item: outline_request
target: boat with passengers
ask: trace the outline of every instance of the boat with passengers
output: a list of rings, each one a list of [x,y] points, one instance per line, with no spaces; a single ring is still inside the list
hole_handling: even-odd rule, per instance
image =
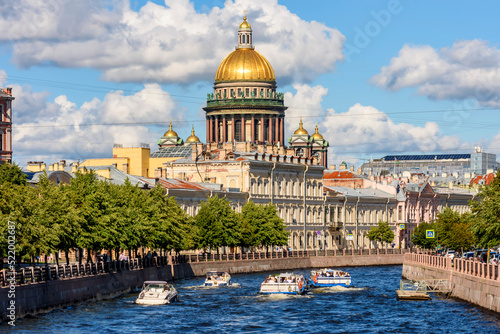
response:
[[[307,283],[303,275],[291,273],[280,273],[282,274],[271,275],[267,276],[265,280],[261,285],[260,292],[262,294],[294,294],[298,295],[303,294],[307,291]]]
[[[204,285],[206,286],[210,286],[214,287],[219,286],[228,286],[232,284],[231,280],[231,276],[229,273],[225,272],[209,271],[207,273]]]
[[[145,281],[143,284],[143,288],[135,302],[142,305],[160,305],[169,304],[174,301],[178,300],[178,293],[176,289],[165,281]]]
[[[315,270],[311,271],[311,274],[309,280],[309,284],[313,287],[327,287],[340,286],[347,287],[351,285],[351,277],[349,273],[344,271],[331,269],[325,269]]]

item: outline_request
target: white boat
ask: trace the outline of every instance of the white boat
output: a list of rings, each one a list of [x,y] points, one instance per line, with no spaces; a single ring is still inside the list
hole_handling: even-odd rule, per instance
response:
[[[138,304],[147,305],[161,305],[168,304],[178,299],[178,293],[176,289],[165,281],[145,281],[142,290],[139,295],[135,302]]]
[[[267,276],[265,280],[261,285],[260,292],[262,294],[295,294],[297,295],[305,293],[307,289],[307,283],[303,275],[296,274],[292,273],[282,273],[280,274]]]
[[[208,273],[207,271],[206,279],[204,285],[207,286],[213,286],[211,287],[220,286],[227,286],[232,284],[231,281],[231,276],[229,273],[225,272],[209,271]]]
[[[351,277],[348,272],[343,271],[339,270],[329,269],[321,269],[317,270],[311,271],[311,275],[309,280],[309,284],[314,287],[325,287],[340,286],[347,287],[351,285]]]

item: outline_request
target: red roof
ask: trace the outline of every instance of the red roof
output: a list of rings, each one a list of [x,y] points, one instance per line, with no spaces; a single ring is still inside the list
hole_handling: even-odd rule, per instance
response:
[[[206,188],[198,184],[191,182],[184,181],[179,179],[171,178],[166,179],[164,178],[159,178],[158,181],[164,189],[178,189],[201,190],[206,190]],[[154,185],[154,183],[155,179],[143,178],[139,178],[143,181]]]
[[[480,184],[489,185],[492,181],[494,178],[496,174],[494,173],[490,173],[488,174],[475,176],[475,177],[471,179],[470,184],[471,185],[476,184]]]
[[[343,170],[341,171],[325,171],[324,174],[323,179],[352,179],[356,178],[357,179],[361,178],[359,175],[352,172],[348,170]]]

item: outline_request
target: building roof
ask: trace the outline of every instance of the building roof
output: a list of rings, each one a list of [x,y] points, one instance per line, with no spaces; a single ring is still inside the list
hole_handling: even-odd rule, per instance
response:
[[[190,145],[186,145],[188,146],[181,146],[165,147],[161,148],[157,151],[151,153],[150,157],[152,158],[173,157],[177,157],[181,158],[186,157],[191,157],[192,150],[192,146]]]
[[[437,154],[435,155],[388,155],[383,157],[382,160],[387,161],[409,161],[430,160],[449,160],[470,159],[472,154]]]
[[[325,169],[323,178],[326,179],[345,179],[364,178],[360,175],[355,173],[348,170],[333,170],[335,171],[330,170],[326,170]]]
[[[369,188],[356,188],[356,189],[348,187],[336,186],[324,186],[325,190],[332,191],[336,192],[348,197],[374,198],[395,198],[394,196],[386,192],[377,189]]]
[[[180,179],[170,178],[156,178],[137,177],[142,181],[150,185],[155,186],[157,181],[164,189],[177,189],[200,190],[206,190],[208,189],[197,183],[192,182],[184,181]]]
[[[488,173],[490,174],[480,175],[476,176],[470,180],[470,185],[476,184],[481,185],[488,185],[492,182],[495,177],[496,174],[494,173]]]

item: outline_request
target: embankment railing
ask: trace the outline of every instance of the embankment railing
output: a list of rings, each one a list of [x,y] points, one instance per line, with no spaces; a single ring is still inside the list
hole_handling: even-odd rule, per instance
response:
[[[184,263],[191,263],[217,261],[236,261],[276,259],[321,256],[356,256],[404,254],[409,250],[403,249],[394,249],[364,249],[356,250],[350,249],[346,250],[286,251],[258,252],[233,253],[225,254],[214,254],[208,253],[171,256],[163,256],[139,258],[130,259],[126,261],[92,262],[79,264],[75,263],[60,265],[49,265],[20,267],[13,270],[3,269],[0,273],[0,287],[41,283],[53,280],[73,279],[98,275],[102,275],[119,272],[127,270],[138,270],[150,267],[158,267],[169,264],[174,265]]]
[[[412,253],[410,252],[405,254],[404,263],[413,263],[427,266],[435,268],[444,269],[476,277],[492,280],[500,281],[500,271],[498,265],[490,263],[485,263],[475,260],[469,260],[458,258],[453,259],[441,256],[430,255],[421,253]]]

